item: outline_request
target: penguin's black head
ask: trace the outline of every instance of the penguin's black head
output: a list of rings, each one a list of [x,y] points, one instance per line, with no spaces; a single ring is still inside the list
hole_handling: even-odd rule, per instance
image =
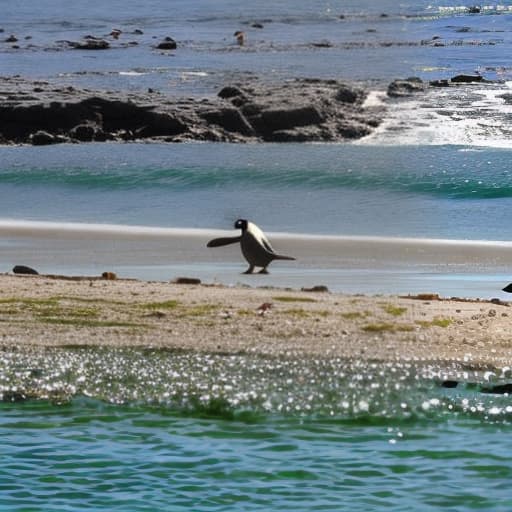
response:
[[[234,225],[235,229],[241,229],[243,232],[247,230],[248,222],[247,220],[243,219],[238,219],[235,223]]]

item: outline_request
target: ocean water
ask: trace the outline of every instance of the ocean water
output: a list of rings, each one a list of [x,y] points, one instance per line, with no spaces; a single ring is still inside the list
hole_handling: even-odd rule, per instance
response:
[[[511,150],[503,148],[473,148],[453,146],[363,146],[344,144],[252,144],[246,145],[208,143],[176,145],[144,144],[98,144],[54,146],[38,148],[0,147],[0,218],[170,227],[232,229],[233,221],[240,217],[251,218],[267,231],[335,235],[361,235],[486,240],[511,240],[512,190]]]
[[[0,469],[0,510],[174,510],[276,510],[292,507],[299,511],[333,510],[508,510],[512,504],[509,490],[511,441],[509,434],[512,409],[508,396],[487,394],[484,387],[510,377],[510,371],[467,371],[462,364],[379,363],[338,360],[308,360],[299,356],[276,359],[239,354],[230,356],[126,349],[79,349],[31,351],[2,356],[0,426],[2,465]],[[441,386],[446,379],[461,379],[456,389]],[[46,399],[22,401],[34,391]]]
[[[368,102],[387,108],[386,120],[373,135],[356,143],[332,145],[120,144],[63,145],[47,147],[0,147],[0,224],[47,222],[230,230],[236,217],[249,217],[270,233],[511,241],[511,105],[504,95],[512,93],[512,1],[487,4],[473,15],[467,6],[453,0],[241,2],[229,0],[184,2],[119,0],[79,2],[43,0],[36,2],[4,2],[0,29],[0,67],[2,75],[46,80],[55,85],[145,91],[149,86],[172,96],[200,97],[214,94],[224,84],[253,76],[272,81],[308,76],[360,81],[371,90]],[[107,349],[18,350],[14,348],[0,354],[0,511],[151,510],[237,511],[256,510],[410,510],[429,511],[510,510],[511,404],[508,396],[483,392],[490,383],[509,383],[510,369],[472,369],[467,361],[389,363],[331,360],[305,360],[295,353],[277,361],[240,354],[236,356]],[[482,282],[493,283],[485,292],[490,294],[511,280],[502,267],[499,274],[458,267],[426,274],[413,265],[390,275],[374,269],[358,269],[355,291],[371,291],[367,283],[382,280],[384,293],[411,274],[428,281],[430,293],[446,281],[443,291],[461,293]],[[494,83],[430,91],[419,99],[389,101],[383,91],[393,78],[415,75],[425,80],[448,78],[460,73],[479,73]],[[108,52],[70,51],[63,41],[106,35],[116,26],[124,31]],[[4,255],[27,242],[13,236],[0,239],[0,272],[20,262]],[[51,270],[52,252],[35,236],[29,242],[42,267]],[[153,45],[167,35],[178,41],[176,52],[157,52]],[[149,264],[150,269],[133,268],[134,275],[166,280],[169,276]],[[342,284],[355,272],[352,268],[328,269]],[[66,271],[80,273],[91,269],[76,264],[70,247]],[[247,32],[247,45],[239,49],[232,35],[239,28]],[[2,40],[11,34],[18,36],[17,49]],[[446,379],[461,382],[454,390],[440,385]],[[275,270],[277,281],[293,267]],[[227,267],[236,281],[239,268]]]

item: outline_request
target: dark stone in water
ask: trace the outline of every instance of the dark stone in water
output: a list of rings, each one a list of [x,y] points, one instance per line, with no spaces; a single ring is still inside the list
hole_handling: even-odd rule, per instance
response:
[[[455,388],[458,386],[458,381],[450,380],[446,380],[441,383],[441,387],[450,389]]]
[[[12,402],[10,403],[21,402],[27,400],[27,396],[21,392],[17,391],[9,390],[3,392],[2,397],[2,401],[5,402]]]
[[[500,98],[504,100],[505,104],[512,105],[512,94],[508,93],[504,93],[504,94],[497,96]]]
[[[157,49],[164,50],[173,50],[177,49],[177,44],[175,40],[170,37],[166,37],[164,40],[157,45]]]
[[[393,97],[406,97],[411,96],[417,93],[423,92],[425,88],[423,81],[417,77],[412,77],[405,79],[398,79],[393,81],[388,87],[387,92],[388,96]]]
[[[512,383],[505,383],[507,384],[503,384],[486,387],[482,387],[481,391],[482,393],[491,394],[512,394]]]
[[[35,270],[30,267],[22,265],[17,265],[12,269],[13,273],[18,274],[34,275],[38,275],[39,273]]]
[[[448,80],[444,79],[439,79],[437,80],[433,80],[429,82],[430,86],[435,87],[449,87],[450,85]]]
[[[78,42],[68,42],[69,46],[75,49],[82,50],[104,50],[110,48],[110,44],[108,41],[91,37],[87,37],[84,41]]]
[[[330,48],[334,45],[329,41],[319,41],[321,42],[316,42],[312,43],[312,46],[318,48]]]
[[[337,101],[344,103],[353,104],[357,102],[361,95],[360,92],[353,88],[347,86],[343,86],[338,89],[335,97]]]
[[[504,291],[508,293],[512,293],[512,283],[509,284],[503,288],[503,292]]]
[[[451,78],[451,82],[454,83],[470,83],[479,82],[483,81],[483,77],[479,75],[468,75],[460,74],[462,75],[457,75]]]

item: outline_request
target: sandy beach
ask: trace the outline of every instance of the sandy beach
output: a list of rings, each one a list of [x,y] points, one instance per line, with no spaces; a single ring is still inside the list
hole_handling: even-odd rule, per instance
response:
[[[2,327],[0,343],[4,350],[24,349],[33,346],[132,346],[228,353],[248,353],[282,356],[309,354],[313,357],[347,357],[367,360],[463,363],[469,368],[495,367],[501,368],[512,364],[512,342],[510,338],[511,311],[509,303],[502,301],[447,299],[433,295],[403,297],[335,294],[323,291],[301,291],[278,288],[227,287],[220,285],[197,285],[117,279],[22,276],[2,274],[0,278],[0,320]]]
[[[111,271],[123,278],[135,278],[147,281],[168,281],[182,275],[195,277],[208,284],[288,287],[296,289],[325,284],[332,292],[375,294],[409,294],[436,293],[442,296],[508,300],[508,295],[500,290],[511,280],[509,265],[512,255],[512,242],[499,241],[455,240],[350,236],[334,236],[267,233],[276,250],[297,257],[296,261],[272,263],[270,276],[242,275],[247,266],[237,245],[213,249],[206,248],[207,241],[218,236],[234,236],[235,230],[188,229],[98,224],[13,221],[1,221],[0,226],[0,272],[9,272],[17,264],[30,265],[42,274],[99,275],[105,271]]]

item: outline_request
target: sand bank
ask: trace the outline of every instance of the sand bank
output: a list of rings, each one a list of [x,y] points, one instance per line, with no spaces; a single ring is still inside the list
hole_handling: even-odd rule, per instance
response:
[[[466,363],[470,368],[490,365],[502,368],[512,364],[512,340],[510,333],[512,310],[506,302],[441,300],[434,296],[415,297],[348,295],[322,292],[296,291],[274,288],[253,288],[178,284],[132,280],[55,279],[39,276],[24,277],[2,274],[0,278],[0,345],[9,350],[14,347],[95,345],[155,347],[228,353],[248,352],[272,355],[309,354],[315,357],[346,357],[387,361],[405,360]]]
[[[443,240],[377,237],[332,236],[267,233],[277,251],[297,257],[295,262],[277,262],[271,265],[271,276],[243,276],[246,265],[236,245],[215,249],[205,248],[209,239],[220,236],[232,236],[235,231],[66,223],[11,221],[0,221],[0,272],[8,272],[17,264],[30,265],[42,273],[99,275],[104,271],[112,271],[121,277],[166,281],[180,275],[199,277],[203,282],[229,285],[272,286],[300,288],[323,284],[333,291],[348,293],[392,293],[399,294],[432,292],[447,296],[479,297],[508,299],[500,290],[512,279],[509,273],[512,259],[512,243],[499,241]]]

